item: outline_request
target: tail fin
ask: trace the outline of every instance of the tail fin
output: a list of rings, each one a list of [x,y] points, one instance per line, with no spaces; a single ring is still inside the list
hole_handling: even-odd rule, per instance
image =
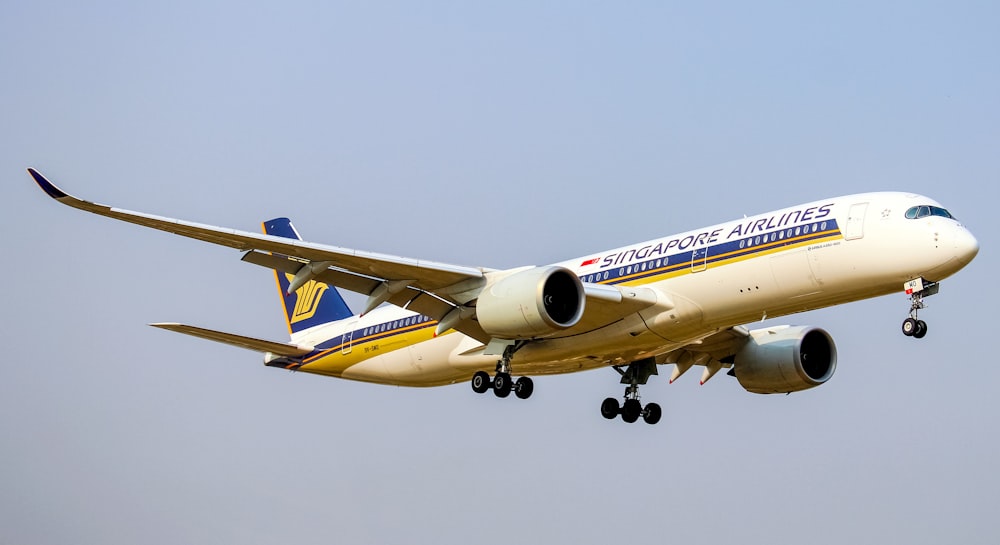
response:
[[[287,294],[293,276],[279,271],[275,271],[278,286],[286,314],[287,323],[291,334],[322,324],[348,318],[353,314],[336,288],[316,281],[309,281],[293,293]],[[263,230],[265,234],[300,240],[302,240],[288,218],[278,218],[263,222]]]

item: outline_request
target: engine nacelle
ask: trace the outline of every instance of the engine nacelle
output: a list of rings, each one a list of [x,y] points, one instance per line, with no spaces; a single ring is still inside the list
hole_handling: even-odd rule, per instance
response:
[[[567,268],[551,266],[532,268],[513,273],[490,284],[479,294],[476,309],[477,320],[485,332],[499,339],[527,339],[544,337],[573,326],[579,321],[583,313],[586,299],[582,283],[574,273]]]
[[[734,367],[736,377],[741,385],[748,391],[761,394],[794,392],[816,387],[826,382],[834,373],[836,366],[836,348],[832,338],[825,330],[809,326],[785,327],[767,328],[749,332],[751,336],[747,343],[736,355]]]

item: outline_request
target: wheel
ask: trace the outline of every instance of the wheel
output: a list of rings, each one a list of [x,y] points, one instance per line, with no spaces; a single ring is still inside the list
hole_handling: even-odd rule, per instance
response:
[[[662,408],[656,403],[648,403],[645,408],[642,415],[645,422],[651,425],[658,423],[660,421],[662,414]]]
[[[471,383],[473,391],[480,394],[486,392],[490,387],[490,377],[485,371],[478,371],[473,376]]]
[[[922,338],[927,334],[928,328],[927,324],[922,320],[918,320],[916,323],[916,327],[913,333],[913,337],[918,339]]]
[[[616,398],[606,398],[601,405],[601,413],[604,418],[609,419],[614,419],[620,414],[620,407]]]
[[[902,331],[904,335],[909,336],[913,336],[916,330],[917,326],[917,320],[912,318],[908,318],[902,322]]]
[[[621,413],[623,421],[630,423],[636,422],[641,415],[642,409],[640,402],[635,399],[627,399],[624,404]]]
[[[508,396],[512,389],[511,376],[506,373],[498,373],[495,377],[493,383],[494,392],[497,397],[504,398]]]
[[[530,397],[533,391],[533,382],[531,378],[527,377],[521,377],[514,383],[514,391],[517,397],[521,399],[526,399]]]

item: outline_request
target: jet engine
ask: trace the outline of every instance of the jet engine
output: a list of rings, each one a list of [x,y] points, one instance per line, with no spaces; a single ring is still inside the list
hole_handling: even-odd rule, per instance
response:
[[[768,328],[752,331],[746,345],[735,355],[734,368],[736,378],[747,391],[764,394],[773,393],[788,393],[816,387],[826,382],[834,373],[836,366],[836,348],[831,336],[824,330],[809,326],[792,327],[785,326],[777,328]]]
[[[586,299],[582,283],[571,270],[561,267],[551,266],[524,269],[504,277],[490,284],[479,294],[476,309],[477,320],[484,331],[498,339],[528,339],[548,336],[573,326],[579,321],[583,313]]]

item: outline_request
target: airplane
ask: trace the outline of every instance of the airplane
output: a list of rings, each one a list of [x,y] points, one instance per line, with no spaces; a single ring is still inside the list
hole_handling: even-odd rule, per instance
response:
[[[725,368],[746,391],[762,394],[791,393],[825,384],[836,370],[837,350],[831,334],[815,326],[770,326],[752,330],[743,324],[903,291],[910,297],[910,308],[901,328],[904,335],[919,339],[929,330],[919,315],[926,297],[939,293],[939,282],[967,266],[979,252],[979,241],[941,204],[925,196],[900,192],[862,193],[817,201],[551,264],[501,270],[448,264],[304,242],[287,217],[264,221],[260,234],[124,210],[76,198],[29,167],[28,172],[46,194],[62,204],[99,215],[240,250],[243,261],[274,270],[289,329],[290,341],[278,342],[177,323],[153,323],[154,327],[261,352],[266,366],[379,384],[426,387],[468,382],[476,393],[491,391],[498,397],[528,398],[534,390],[532,376],[555,375],[611,367],[626,387],[622,402],[609,396],[599,408],[604,418],[656,424],[663,415],[658,403],[641,404],[639,390],[662,366],[673,365],[670,384],[695,366],[702,368],[701,385]],[[362,311],[354,315],[337,288],[368,296]]]

